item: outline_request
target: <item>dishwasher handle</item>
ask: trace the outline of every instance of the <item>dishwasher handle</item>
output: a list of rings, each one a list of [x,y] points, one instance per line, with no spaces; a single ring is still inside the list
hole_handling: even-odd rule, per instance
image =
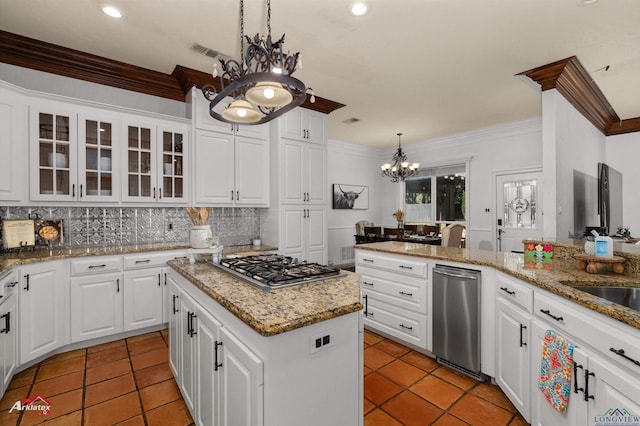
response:
[[[438,273],[437,274],[455,278],[466,279],[477,279],[477,274],[473,273],[467,273],[464,271],[455,271],[455,273],[448,270],[441,269],[435,268],[433,271],[434,274]]]

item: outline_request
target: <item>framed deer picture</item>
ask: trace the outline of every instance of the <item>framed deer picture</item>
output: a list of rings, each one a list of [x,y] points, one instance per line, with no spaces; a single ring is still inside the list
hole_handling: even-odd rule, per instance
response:
[[[364,210],[369,209],[369,190],[368,186],[363,186],[340,184],[333,184],[333,209],[341,209]]]

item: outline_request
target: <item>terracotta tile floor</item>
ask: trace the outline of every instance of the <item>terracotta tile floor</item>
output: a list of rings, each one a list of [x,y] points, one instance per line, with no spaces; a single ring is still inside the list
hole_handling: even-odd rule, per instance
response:
[[[30,425],[45,422],[51,425],[158,425],[185,426],[193,423],[168,366],[167,329],[96,346],[55,355],[15,376],[0,403],[0,425]],[[365,377],[364,426],[401,425],[525,425],[526,423],[497,386],[478,382],[438,364],[430,358],[366,330],[365,335],[364,371]],[[15,402],[40,394],[51,403],[51,411],[46,417],[36,412],[8,412]]]
[[[44,422],[48,425],[155,425],[185,426],[193,424],[168,365],[167,329],[87,348],[55,355],[15,376],[0,403],[0,425],[30,425]],[[41,394],[51,405],[51,412],[46,416],[34,411],[29,412],[9,411],[15,402]]]
[[[393,341],[366,330],[364,338],[364,426],[370,426],[479,425],[495,426],[504,425],[523,425],[527,424],[500,389],[494,385],[477,381],[439,364],[433,359],[403,346]]]

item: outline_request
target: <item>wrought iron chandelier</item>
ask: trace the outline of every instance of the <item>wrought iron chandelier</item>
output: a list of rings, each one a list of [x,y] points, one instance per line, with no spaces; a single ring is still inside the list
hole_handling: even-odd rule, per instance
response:
[[[399,139],[398,148],[392,159],[394,163],[386,163],[381,166],[383,177],[389,177],[392,182],[404,181],[406,178],[417,174],[419,167],[419,163],[410,163],[407,158],[401,147],[401,139],[402,133],[397,133]]]
[[[212,117],[223,122],[247,124],[261,124],[272,120],[305,102],[307,91],[311,95],[310,102],[315,103],[312,88],[307,89],[303,82],[291,76],[301,64],[300,53],[283,53],[284,35],[277,41],[272,41],[270,24],[271,14],[270,0],[267,0],[267,25],[268,33],[266,38],[257,33],[252,39],[244,34],[244,1],[240,0],[240,61],[232,59],[226,61],[220,58],[222,73],[220,77],[221,92],[217,92],[214,86],[209,84],[205,85],[201,89],[206,99],[210,101],[209,112]],[[213,109],[228,97],[234,99],[219,113]],[[217,63],[214,67],[213,78],[217,77]],[[248,46],[245,52],[244,46],[245,40]]]

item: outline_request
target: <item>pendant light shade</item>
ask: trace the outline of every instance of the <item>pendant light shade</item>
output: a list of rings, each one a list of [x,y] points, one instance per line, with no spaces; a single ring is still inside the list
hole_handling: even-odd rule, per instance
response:
[[[236,99],[226,108],[221,113],[222,117],[231,122],[238,123],[255,123],[261,119],[261,115],[253,107],[250,103],[242,99]]]
[[[293,99],[293,97],[289,91],[284,88],[281,84],[274,82],[260,82],[247,91],[245,96],[247,100],[254,104],[265,107],[281,107],[290,103]]]

